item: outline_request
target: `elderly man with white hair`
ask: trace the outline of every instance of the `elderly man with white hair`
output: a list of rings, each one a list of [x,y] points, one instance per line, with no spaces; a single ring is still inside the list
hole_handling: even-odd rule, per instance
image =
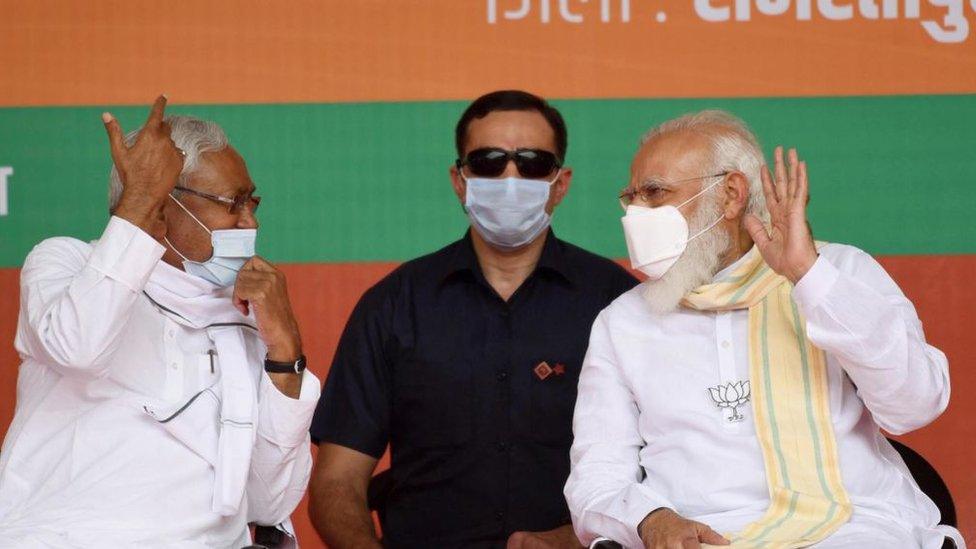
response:
[[[142,129],[124,137],[116,119],[103,114],[115,166],[111,178],[111,217],[99,240],[89,243],[66,237],[44,240],[28,255],[21,273],[21,306],[15,345],[21,357],[15,415],[0,454],[0,547],[109,547],[238,548],[251,544],[248,522],[273,526],[286,521],[303,495],[312,465],[307,430],[319,395],[319,380],[304,368],[301,341],[282,273],[254,253],[259,199],[244,162],[215,123],[187,117],[164,117],[165,97],[159,97]]]
[[[939,510],[920,490],[879,427],[897,435],[922,427],[936,418],[948,405],[949,381],[945,355],[926,343],[915,309],[883,269],[868,254],[851,246],[813,241],[806,218],[807,169],[794,150],[776,149],[774,174],[767,171],[757,140],[742,121],[722,111],[703,111],[666,122],[647,133],[632,163],[630,184],[620,197],[627,211],[622,223],[632,263],[648,280],[611,303],[596,319],[580,378],[571,456],[572,470],[565,491],[578,537],[586,544],[603,535],[629,547],[698,547],[703,544],[743,547],[942,547],[947,535],[963,546],[958,531],[939,525]]]

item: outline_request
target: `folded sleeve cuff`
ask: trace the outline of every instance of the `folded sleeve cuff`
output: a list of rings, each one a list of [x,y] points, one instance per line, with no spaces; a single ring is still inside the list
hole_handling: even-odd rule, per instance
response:
[[[661,508],[673,508],[673,505],[668,501],[651,493],[647,488],[642,485],[637,485],[623,500],[625,505],[622,520],[627,526],[630,532],[634,536],[632,540],[638,547],[642,546],[642,541],[639,535],[639,527],[641,522],[652,512]]]
[[[165,248],[146,233],[126,220],[112,216],[101,237],[94,245],[88,264],[93,269],[121,283],[134,292],[142,292],[153,270],[165,252]]]
[[[299,397],[295,399],[281,393],[271,380],[267,373],[262,373],[258,432],[260,436],[280,446],[288,448],[296,447],[308,441],[308,432],[314,411],[320,395],[320,381],[311,371],[305,370],[302,375],[302,383]]]
[[[824,301],[838,279],[839,271],[821,254],[810,269],[796,284],[793,290],[793,297],[799,307],[805,312],[816,308]]]
[[[628,486],[620,493],[612,498],[603,512],[597,512],[596,517],[601,517],[589,523],[588,529],[595,535],[609,537],[627,547],[642,547],[643,543],[640,538],[638,529],[641,522],[652,512],[660,508],[674,508],[670,502],[654,493],[644,485],[635,483]]]

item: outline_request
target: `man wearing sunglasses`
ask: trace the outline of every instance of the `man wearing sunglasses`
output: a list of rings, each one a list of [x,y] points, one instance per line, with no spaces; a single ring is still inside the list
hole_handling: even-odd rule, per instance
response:
[[[557,239],[549,227],[551,215],[569,190],[572,171],[563,164],[568,141],[562,116],[542,99],[524,92],[503,90],[480,97],[467,108],[456,126],[457,162],[449,169],[453,188],[472,226],[462,239],[433,254],[406,263],[366,293],[351,316],[341,340],[312,426],[312,436],[320,445],[311,487],[310,508],[313,522],[327,544],[336,547],[379,547],[366,500],[371,474],[389,443],[392,468],[370,486],[371,506],[379,511],[385,547],[577,547],[561,488],[568,474],[568,452],[572,440],[571,421],[577,379],[591,322],[600,309],[637,282],[616,264]]]
[[[114,162],[110,191],[111,217],[100,239],[92,243],[69,238],[46,239],[25,260],[21,282],[21,311],[15,344],[21,356],[16,412],[0,455],[0,545],[23,547],[239,547],[250,545],[249,522],[274,526],[287,521],[304,491],[311,465],[307,430],[320,391],[317,378],[305,370],[300,337],[281,272],[253,253],[259,200],[243,159],[228,143],[224,132],[213,122],[178,116],[164,118],[165,97],[158,98],[144,127],[124,137],[118,122],[108,112],[103,116]]]

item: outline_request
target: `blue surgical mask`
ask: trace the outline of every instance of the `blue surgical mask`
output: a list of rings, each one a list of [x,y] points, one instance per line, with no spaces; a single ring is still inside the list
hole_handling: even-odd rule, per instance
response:
[[[507,250],[517,249],[531,242],[550,226],[551,218],[544,208],[549,198],[551,185],[559,176],[559,172],[552,181],[544,181],[511,177],[499,179],[473,178],[469,179],[461,175],[467,184],[466,191],[465,209],[472,225],[487,242],[500,249]]]
[[[239,271],[248,260],[255,255],[256,229],[223,229],[211,231],[178,200],[173,195],[169,196],[198,224],[211,235],[211,240],[213,251],[211,258],[202,262],[192,261],[187,258],[170,243],[168,239],[164,239],[173,251],[183,259],[184,270],[191,275],[197,276],[214,284],[223,287],[232,286],[235,282]]]

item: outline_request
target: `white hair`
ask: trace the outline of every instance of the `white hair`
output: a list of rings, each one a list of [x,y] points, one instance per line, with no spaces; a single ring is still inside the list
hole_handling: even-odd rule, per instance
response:
[[[719,110],[705,110],[700,112],[690,113],[655,126],[642,137],[640,144],[643,145],[652,139],[664,135],[681,132],[691,132],[705,136],[710,141],[710,150],[707,156],[707,174],[728,171],[738,171],[745,175],[749,185],[746,212],[755,215],[764,221],[768,221],[769,217],[763,192],[760,170],[765,163],[762,151],[757,138],[742,120],[727,112]],[[713,183],[714,179],[705,179],[701,187]]]
[[[189,176],[198,168],[200,158],[203,153],[220,151],[228,147],[229,141],[223,129],[214,122],[187,116],[168,116],[163,119],[170,125],[171,131],[170,137],[178,148],[186,153],[182,170],[178,180],[178,185],[184,185]],[[110,211],[114,211],[122,195],[123,185],[117,169],[113,164],[109,179],[109,203]],[[133,146],[142,128],[129,132],[125,137],[126,146]]]
[[[745,123],[729,113],[718,110],[706,110],[700,112],[687,114],[654,127],[641,138],[641,146],[657,137],[680,132],[689,132],[705,136],[711,146],[706,155],[704,173],[709,174],[731,171],[742,172],[749,184],[746,213],[755,215],[765,222],[769,220],[760,174],[764,159],[758,140]],[[653,311],[665,314],[676,309],[685,295],[695,288],[709,282],[720,268],[722,259],[732,245],[732,238],[728,232],[721,230],[707,230],[687,243],[687,248],[672,267],[658,280],[645,285],[643,297]],[[722,215],[722,193],[709,192],[700,197],[701,203],[688,220],[689,234],[694,235],[714,224]],[[715,179],[707,178],[702,181],[702,190],[715,183]]]

